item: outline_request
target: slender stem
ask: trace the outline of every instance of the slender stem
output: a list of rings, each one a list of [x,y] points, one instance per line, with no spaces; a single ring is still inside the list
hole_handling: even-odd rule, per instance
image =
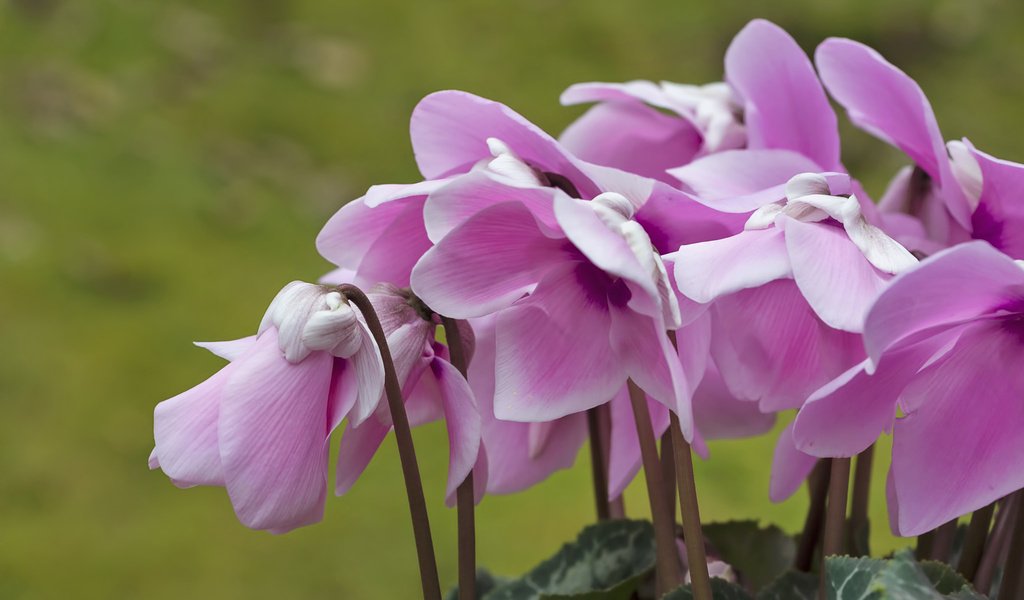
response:
[[[456,493],[457,517],[459,600],[475,600],[477,596],[476,589],[475,515],[475,505],[473,475],[472,470],[458,487]],[[451,364],[468,380],[468,360],[457,322],[449,317],[443,316],[441,318],[451,359]]]
[[[601,435],[605,473],[609,472],[611,451],[611,432],[612,428],[610,407],[607,403],[598,407],[597,415],[600,435]],[[624,499],[624,494],[620,494],[615,499],[611,499],[609,503],[609,514],[611,519],[625,519],[626,515]]]
[[[955,541],[958,524],[958,520],[954,519],[936,528],[932,549],[931,559],[946,563],[950,562]]]
[[[336,289],[360,310],[379,348],[385,371],[385,391],[392,420],[405,482],[412,521],[421,578],[422,589],[425,600],[441,600],[441,594],[428,516],[409,423],[399,383],[386,337],[375,310],[366,295],[356,286],[345,283]]]
[[[695,600],[712,600],[712,595],[703,535],[700,519],[693,467],[691,446],[683,436],[678,417],[674,412],[670,412],[670,428],[679,498],[691,585]]]
[[[817,462],[808,479],[808,487],[810,495],[810,502],[802,533],[800,537],[794,565],[795,570],[809,573],[813,568],[814,554],[820,540],[824,522],[826,503],[831,466],[831,460],[822,459]]]
[[[974,512],[967,530],[957,569],[968,581],[973,581],[977,572],[988,535],[995,508],[994,502]]]
[[[660,455],[662,471],[662,476],[665,488],[667,503],[672,516],[672,522],[675,523],[676,519],[675,507],[676,503],[676,474],[675,459],[671,431],[667,430],[661,437],[661,442]]]
[[[921,534],[917,538],[917,543],[915,549],[915,557],[919,560],[930,560],[933,553],[933,549],[936,533],[935,529]]]
[[[1015,497],[1011,495],[1004,498],[998,502],[998,509],[989,539],[983,552],[978,570],[974,580],[975,589],[981,593],[988,594],[999,564],[1005,557],[1007,551],[1011,528],[1013,524],[1012,516],[1014,513]]]
[[[1020,600],[1024,586],[1024,544],[1024,491],[1018,491],[1013,495],[1016,496],[1014,514],[1009,515],[1013,522],[1011,528],[1011,535],[1009,549],[1003,568],[1003,578],[1000,588],[998,600]]]
[[[869,547],[857,547],[863,531],[869,527],[868,515],[874,446],[872,445],[858,455],[854,472],[853,485],[851,496],[850,517],[847,537],[851,556],[870,555]]]
[[[627,384],[638,435],[642,461],[648,493],[656,544],[656,594],[659,596],[681,585],[682,579],[675,541],[674,523],[670,519],[670,511],[665,502],[666,498],[656,444],[645,393],[630,379]]]
[[[601,419],[598,412],[600,408],[607,405],[601,406],[589,409],[586,414],[589,434],[592,478],[597,519],[601,521],[610,519],[610,508],[608,494],[607,462],[605,458],[605,440],[601,430]]]
[[[826,557],[839,554],[843,548],[843,535],[846,517],[851,458],[832,458],[828,492],[826,517],[823,541],[820,587],[820,594],[822,599],[827,598]]]

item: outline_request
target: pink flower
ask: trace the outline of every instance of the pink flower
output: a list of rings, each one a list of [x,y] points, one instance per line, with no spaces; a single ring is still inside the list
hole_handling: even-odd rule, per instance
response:
[[[675,283],[683,294],[700,303],[712,303],[711,352],[729,390],[740,399],[759,400],[762,410],[773,411],[799,407],[810,393],[861,360],[863,353],[858,334],[869,306],[893,274],[917,263],[913,256],[863,217],[857,197],[849,196],[849,177],[837,174],[806,174],[795,177],[785,186],[786,200],[764,204],[750,216],[746,231],[730,238],[682,246],[676,253],[665,256],[674,262]]]
[[[329,436],[345,416],[358,424],[377,409],[383,386],[383,368],[378,350],[357,311],[339,294],[316,285],[293,282],[281,290],[268,309],[256,336],[230,342],[200,344],[231,362],[202,384],[157,405],[154,417],[155,448],[150,458],[150,468],[161,468],[178,486],[212,485],[225,486],[240,521],[248,527],[280,533],[321,520],[325,505]]]
[[[898,276],[876,301],[865,322],[864,340],[869,358],[815,393],[800,411],[792,434],[800,450],[818,456],[851,456],[867,448],[883,431],[894,430],[890,491],[890,512],[895,514],[894,527],[899,535],[917,535],[983,506],[1024,486],[1024,373],[1019,367],[1024,361],[1024,264],[999,252],[984,242],[970,242],[938,253],[915,269]],[[897,408],[906,416],[896,419]]]
[[[1024,186],[1024,165],[1000,160],[976,150],[967,140],[944,142],[931,106],[921,89],[912,79],[868,46],[850,40],[833,38],[822,43],[816,53],[816,61],[823,81],[834,98],[845,107],[854,123],[900,149],[915,163],[917,169],[905,168],[894,179],[880,204],[889,230],[912,249],[930,253],[971,238],[985,240],[1013,257],[1024,259],[1024,204],[1018,201]],[[902,212],[920,221],[908,220]]]
[[[453,500],[456,489],[473,469],[478,500],[487,484],[486,458],[481,448],[481,418],[474,395],[467,382],[448,360],[448,349],[435,339],[436,317],[406,289],[401,289],[389,284],[379,284],[370,290],[367,295],[381,320],[402,389],[410,425],[418,426],[444,418],[449,438],[449,471],[445,496],[449,501]],[[349,422],[342,438],[338,461],[336,492],[340,496],[350,489],[365,469],[392,427],[391,415],[386,404],[382,403],[377,410],[362,422]],[[473,352],[473,332],[464,322],[461,332],[469,354]]]
[[[741,149],[790,151],[807,158],[813,166],[799,171],[840,170],[837,121],[808,58],[790,36],[775,24],[760,19],[750,22],[734,39],[725,56],[725,82],[697,86],[664,82],[632,81],[624,84],[588,83],[573,85],[562,96],[562,104],[599,103],[569,127],[561,138],[564,144],[582,159],[673,182],[664,171],[714,153]]]

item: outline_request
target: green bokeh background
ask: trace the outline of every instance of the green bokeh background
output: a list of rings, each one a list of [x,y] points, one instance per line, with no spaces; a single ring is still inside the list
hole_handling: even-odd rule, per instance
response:
[[[329,500],[325,522],[278,538],[239,526],[221,489],[176,490],[161,473],[147,471],[153,405],[207,377],[220,361],[189,344],[193,339],[227,339],[251,333],[276,290],[293,278],[313,279],[327,269],[312,242],[328,215],[373,183],[417,180],[407,137],[407,116],[417,100],[434,89],[459,88],[502,100],[554,133],[581,111],[557,105],[558,93],[572,82],[639,78],[697,82],[720,80],[722,55],[732,35],[751,17],[767,16],[787,28],[807,50],[829,35],[850,36],[872,44],[918,79],[932,100],[947,139],[968,135],[979,147],[1006,158],[1024,161],[1024,4],[989,0],[793,2],[623,2],[520,0],[515,2],[285,1],[157,2],[149,0],[21,0],[0,6],[0,540],[0,598],[415,598],[419,584],[396,454],[390,441],[348,497]],[[479,509],[479,562],[502,574],[518,574],[553,551],[593,517],[585,453],[575,467],[518,496],[487,498]],[[773,436],[712,444],[712,460],[696,465],[702,512],[710,520],[757,517],[796,530],[806,508],[806,493],[778,506],[766,501]],[[447,451],[442,427],[432,426],[416,431],[444,585],[456,578],[454,513],[441,505]],[[844,161],[876,196],[903,158],[844,124]],[[872,509],[876,552],[903,544],[888,534],[882,493],[885,459],[878,465]],[[640,482],[626,496],[631,515],[646,513]]]

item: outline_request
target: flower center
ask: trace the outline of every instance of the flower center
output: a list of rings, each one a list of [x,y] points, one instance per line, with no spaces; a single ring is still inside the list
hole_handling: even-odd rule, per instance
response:
[[[727,83],[719,82],[703,85],[691,85],[662,82],[661,87],[666,99],[672,104],[679,107],[681,114],[690,115],[694,123],[703,133],[705,149],[709,152],[740,148],[746,145],[747,139],[743,118],[743,108],[731,87]]]

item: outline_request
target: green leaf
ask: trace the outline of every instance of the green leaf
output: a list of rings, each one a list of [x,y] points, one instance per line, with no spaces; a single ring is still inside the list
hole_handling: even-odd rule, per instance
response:
[[[714,600],[752,600],[748,592],[738,585],[717,577],[710,580],[712,595]],[[694,596],[690,585],[689,584],[676,589],[661,598],[661,600],[693,600]]]
[[[944,600],[955,598],[959,600],[980,599],[985,598],[973,591],[968,582],[946,565],[933,561],[918,563],[908,549],[897,554],[876,577],[874,588],[881,593],[884,600]]]
[[[871,587],[876,576],[886,565],[886,561],[865,557],[833,556],[826,559],[826,571],[828,586],[828,600],[881,600],[882,596],[875,592]]]
[[[969,582],[961,575],[948,565],[944,563],[936,561],[922,561],[917,564],[939,594],[951,594],[960,590],[966,586],[970,586]]]
[[[757,600],[818,600],[819,578],[818,574],[796,571],[788,571],[767,586],[761,589],[757,596]]]
[[[769,584],[790,568],[794,560],[796,549],[795,541],[776,526],[760,527],[756,521],[748,520],[708,524],[703,527],[705,536],[721,560],[732,566],[749,589],[756,591]]]
[[[654,534],[650,523],[645,521],[615,520],[589,526],[582,531],[576,540],[563,546],[554,556],[540,564],[520,579],[504,583],[485,596],[487,600],[536,600],[558,598],[567,598],[593,600],[627,600],[642,580],[653,569],[655,562]]]
[[[476,589],[478,597],[482,597],[490,592],[500,585],[508,581],[508,579],[503,577],[493,575],[485,569],[478,569],[476,575]],[[445,600],[459,600],[458,594],[459,590],[458,585],[450,590],[445,596]]]

